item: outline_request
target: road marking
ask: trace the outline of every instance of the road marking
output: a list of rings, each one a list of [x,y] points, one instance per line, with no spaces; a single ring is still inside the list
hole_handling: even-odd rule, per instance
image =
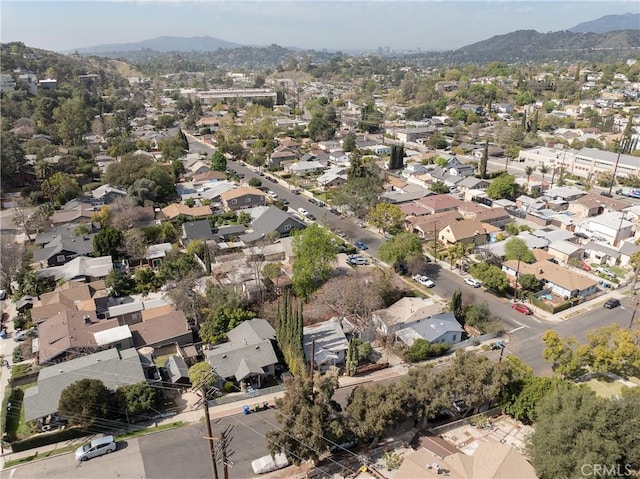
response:
[[[528,328],[528,326],[524,325],[522,325],[520,326],[509,331],[508,330],[508,334],[510,334],[515,333],[515,332],[525,328]]]

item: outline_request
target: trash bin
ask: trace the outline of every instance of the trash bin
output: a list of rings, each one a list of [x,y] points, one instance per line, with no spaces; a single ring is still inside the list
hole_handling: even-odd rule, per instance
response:
[[[250,407],[248,405],[244,405],[242,409],[243,411],[243,415],[247,415],[250,414]]]
[[[259,403],[258,405],[257,403],[253,405],[253,412],[258,412],[260,409]]]

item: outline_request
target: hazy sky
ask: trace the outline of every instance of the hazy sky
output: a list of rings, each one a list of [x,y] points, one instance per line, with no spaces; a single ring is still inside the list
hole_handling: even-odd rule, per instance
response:
[[[523,29],[532,29],[542,32],[568,29],[581,22],[593,20],[605,15],[640,12],[640,4],[637,0],[623,1],[567,1],[549,0],[527,1],[361,1],[260,1],[248,2],[239,0],[201,1],[91,1],[13,1],[1,0],[0,5],[1,28],[0,37],[1,42],[22,41],[28,46],[57,51],[62,51],[108,43],[134,42],[164,35],[187,37],[209,35],[223,40],[250,45],[267,45],[273,43],[284,46],[319,49],[371,49],[382,46],[397,50],[417,49],[428,50],[453,49],[500,34]]]

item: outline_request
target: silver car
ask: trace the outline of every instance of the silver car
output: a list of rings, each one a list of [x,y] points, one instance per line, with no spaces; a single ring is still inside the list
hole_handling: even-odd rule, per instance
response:
[[[91,442],[80,447],[76,450],[75,455],[77,461],[83,461],[106,454],[108,454],[116,450],[117,446],[113,436],[109,435],[104,437],[92,440]]]

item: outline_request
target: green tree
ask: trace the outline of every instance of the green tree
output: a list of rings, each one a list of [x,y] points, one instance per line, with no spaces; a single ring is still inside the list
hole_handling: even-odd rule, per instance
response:
[[[536,168],[532,166],[526,166],[525,169],[525,174],[527,178],[527,188],[529,185],[529,183],[531,175],[535,172]]]
[[[107,275],[105,278],[105,286],[110,289],[110,294],[116,297],[130,294],[133,290],[134,286],[134,282],[129,275],[115,268],[113,268]]]
[[[293,300],[288,292],[279,299],[277,307],[276,318],[276,339],[280,350],[283,354],[285,361],[291,372],[295,375],[305,374],[305,362],[303,346],[303,321],[302,304]]]
[[[519,276],[519,282],[522,288],[529,291],[536,292],[540,290],[542,284],[540,280],[536,276],[532,274],[523,274]]]
[[[192,366],[188,370],[188,375],[190,382],[193,387],[201,386],[204,384],[208,388],[209,388],[215,385],[217,380],[214,371],[210,365],[205,361],[201,361]]]
[[[560,477],[584,477],[585,471],[584,465],[596,465],[619,466],[621,471],[625,471],[626,455],[620,440],[625,440],[616,429],[616,418],[620,405],[597,396],[594,391],[588,388],[562,385],[541,400],[538,406],[536,426],[528,444],[533,466],[539,479],[554,479]]]
[[[167,169],[160,165],[154,165],[146,170],[145,177],[154,182],[156,186],[157,202],[167,202],[176,197],[175,182],[172,174]]]
[[[531,375],[523,381],[522,387],[518,394],[510,404],[503,406],[503,410],[518,420],[530,423],[536,421],[538,417],[537,410],[539,403],[563,383],[556,378],[543,377],[539,377]]]
[[[213,311],[209,315],[205,321],[201,326],[199,330],[200,338],[205,342],[214,344],[225,337],[227,332],[234,328],[243,322],[254,318],[256,313],[239,307],[218,307]]]
[[[539,166],[539,168],[538,169],[542,176],[542,183],[544,184],[545,175],[549,172],[549,167],[543,164],[544,165]]]
[[[85,106],[80,98],[72,98],[67,100],[58,107],[53,110],[53,117],[55,122],[57,135],[65,146],[76,146],[82,144],[83,135],[90,130],[90,121],[93,116],[92,112]]]
[[[156,410],[159,404],[159,400],[158,389],[150,384],[141,381],[141,383],[131,384],[121,386],[116,390],[115,397],[115,401],[119,408],[130,414],[139,414]]]
[[[437,343],[433,344],[426,340],[418,337],[413,343],[405,352],[404,357],[406,361],[413,363],[423,361],[430,358],[442,356],[450,349],[450,345],[446,343]]]
[[[449,189],[444,182],[440,180],[435,180],[437,181],[432,182],[429,187],[430,190],[437,194],[447,194],[449,193]]]
[[[153,165],[153,160],[149,157],[140,155],[126,154],[117,162],[112,162],[107,168],[105,172],[104,179],[105,183],[115,186],[121,187],[126,189],[138,179],[145,178],[147,169]]]
[[[488,155],[488,140],[486,140],[485,143],[482,156],[480,162],[479,168],[480,178],[482,179],[486,178],[487,171]]]
[[[249,186],[256,187],[256,188],[262,186],[262,182],[259,178],[255,177],[253,177],[248,181]]]
[[[138,205],[143,206],[148,202],[154,203],[158,197],[158,188],[156,184],[153,180],[146,178],[140,178],[133,183],[127,190],[128,195],[135,200]]]
[[[478,328],[482,331],[484,331],[486,324],[492,320],[490,309],[486,301],[478,302],[470,304],[466,307],[464,312],[465,324]]]
[[[464,311],[463,307],[462,296],[462,291],[458,288],[452,295],[449,305],[449,310],[453,312],[455,317],[457,321],[463,324],[465,323]]]
[[[117,258],[123,242],[124,238],[123,232],[113,227],[108,227],[101,230],[94,236],[93,243],[93,252],[95,257],[106,256],[112,256],[112,258]]]
[[[76,179],[69,175],[59,172],[52,175],[48,180],[48,188],[43,190],[43,194],[47,196],[58,205],[62,205],[68,201],[77,197],[82,191]]]
[[[545,345],[542,354],[543,359],[551,363],[554,372],[568,378],[577,377],[583,369],[577,351],[577,341],[575,337],[561,338],[555,330],[548,330],[543,334],[542,339]]]
[[[20,175],[27,163],[25,160],[25,152],[18,138],[10,132],[3,131],[2,140],[0,143],[0,167],[1,179],[3,184],[12,185],[20,184]]]
[[[294,464],[299,464],[303,461],[308,460],[316,461],[332,445],[341,442],[346,432],[343,423],[340,405],[333,400],[333,394],[338,385],[337,377],[333,375],[315,375],[313,379],[303,375],[297,375],[288,382],[284,397],[276,399],[277,413],[277,419],[282,428],[267,432],[268,449],[270,453],[274,454],[286,451],[287,455]]]
[[[58,413],[67,419],[70,423],[88,427],[95,423],[100,423],[100,419],[106,419],[111,415],[110,411],[112,406],[112,392],[106,387],[102,381],[95,379],[83,379],[73,383],[62,390],[58,405]]]
[[[395,232],[401,230],[405,217],[405,216],[401,209],[396,205],[388,203],[377,203],[369,212],[367,217],[369,222],[384,232]]]
[[[227,161],[225,156],[222,151],[218,149],[213,154],[211,160],[211,166],[212,170],[217,171],[225,171],[227,168]]]
[[[515,177],[512,175],[504,173],[493,180],[487,189],[487,196],[492,199],[515,199],[519,193],[519,186],[515,181]]]
[[[423,256],[421,240],[416,234],[408,232],[403,232],[382,243],[379,249],[379,255],[380,259],[388,264],[393,265],[405,263],[411,258],[415,256]]]
[[[302,230],[298,230],[293,233],[293,249],[294,257],[292,286],[297,296],[307,299],[329,276],[337,259],[337,249],[333,241],[333,234],[328,230],[316,224],[313,224]]]
[[[470,267],[470,272],[472,276],[482,282],[487,287],[501,294],[503,294],[506,289],[509,285],[509,282],[505,274],[499,267],[485,263],[479,263]]]
[[[353,132],[349,132],[343,139],[342,143],[342,147],[345,152],[351,152],[357,149],[356,142],[356,136]]]
[[[518,288],[519,274],[521,262],[531,263],[535,261],[535,257],[528,247],[524,240],[517,238],[510,238],[505,245],[505,258],[510,261],[517,260],[515,289],[514,300],[518,298]]]

